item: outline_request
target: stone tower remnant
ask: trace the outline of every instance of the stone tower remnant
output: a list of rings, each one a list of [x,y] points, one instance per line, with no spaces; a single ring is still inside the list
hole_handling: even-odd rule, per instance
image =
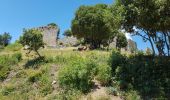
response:
[[[37,29],[41,31],[43,35],[43,42],[44,42],[46,47],[51,47],[55,48],[57,45],[57,43],[56,45],[58,37],[59,29],[57,26],[48,25],[46,26],[38,27]]]

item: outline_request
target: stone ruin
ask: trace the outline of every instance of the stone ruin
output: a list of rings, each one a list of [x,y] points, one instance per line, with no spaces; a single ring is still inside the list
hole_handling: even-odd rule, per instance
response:
[[[130,39],[127,39],[127,47],[120,49],[123,51],[129,52],[132,53],[136,52],[137,48],[137,43],[134,41]],[[109,47],[112,48],[116,48],[116,37],[112,43],[110,43]]]
[[[76,45],[78,43],[78,39],[77,38],[72,36],[73,37],[64,37],[63,39],[59,39],[58,42],[58,47],[57,45],[58,48],[63,47],[67,47]],[[127,47],[120,49],[123,51],[130,52],[128,53],[133,53],[137,51],[137,43],[134,41],[130,39],[127,39],[128,45],[127,43]],[[116,37],[112,43],[111,42],[109,46],[111,49],[116,48]],[[60,46],[60,43],[62,43],[62,46]]]
[[[128,44],[126,48],[125,49],[125,50],[130,52],[133,53],[137,51],[137,43],[134,41],[130,39],[127,40]]]
[[[46,25],[48,26],[44,26],[36,28],[37,29],[41,31],[43,35],[43,42],[45,43],[45,47],[50,47],[55,48],[57,46],[56,42],[57,44],[58,35],[57,35],[59,31],[59,28],[54,26]]]

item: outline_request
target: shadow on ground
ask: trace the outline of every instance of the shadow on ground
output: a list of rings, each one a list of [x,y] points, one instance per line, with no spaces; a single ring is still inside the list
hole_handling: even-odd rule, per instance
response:
[[[27,61],[25,65],[23,66],[26,68],[34,68],[35,69],[39,67],[37,66],[41,66],[39,65],[47,63],[49,62],[44,58],[46,57],[40,57]]]

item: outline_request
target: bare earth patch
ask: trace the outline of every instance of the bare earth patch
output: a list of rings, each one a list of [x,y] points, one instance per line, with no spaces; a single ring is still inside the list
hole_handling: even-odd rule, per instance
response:
[[[81,100],[122,100],[120,97],[112,95],[110,95],[106,92],[107,90],[107,88],[100,85],[100,83],[98,81],[94,80],[95,84],[93,89],[91,93],[87,94],[88,95],[84,97],[83,96]]]

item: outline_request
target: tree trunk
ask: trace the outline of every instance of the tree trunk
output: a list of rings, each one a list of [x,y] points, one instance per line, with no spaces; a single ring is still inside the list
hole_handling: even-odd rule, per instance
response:
[[[165,39],[165,43],[167,47],[167,52],[168,50],[167,54],[168,52],[168,56],[170,56],[170,48],[167,41],[167,36],[165,32],[163,32],[164,37]]]
[[[40,58],[41,56],[37,50],[35,51]]]
[[[150,44],[151,44],[152,50],[153,51],[152,55],[155,56],[155,50],[150,36],[148,36]]]

